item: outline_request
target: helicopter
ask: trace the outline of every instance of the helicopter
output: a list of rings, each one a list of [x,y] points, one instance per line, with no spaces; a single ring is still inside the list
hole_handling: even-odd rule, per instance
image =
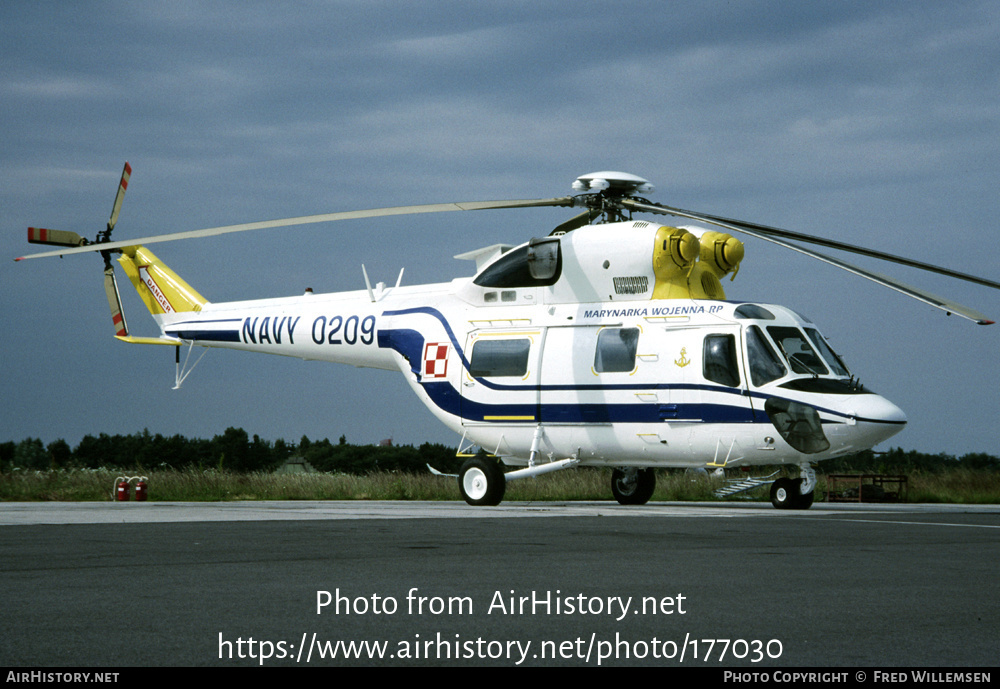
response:
[[[116,338],[127,343],[175,346],[176,388],[186,379],[193,347],[224,348],[398,371],[433,415],[461,437],[457,453],[465,459],[457,476],[460,494],[472,506],[500,505],[509,481],[580,466],[612,467],[611,492],[621,505],[644,505],[654,493],[657,467],[715,471],[785,465],[799,468],[799,477],[770,480],[770,501],[778,509],[806,509],[813,505],[817,462],[869,449],[902,431],[908,418],[895,404],[863,386],[811,320],[785,306],[727,299],[721,280],[734,279],[745,256],[744,244],[733,233],[772,243],[830,264],[981,325],[993,323],[978,311],[800,245],[804,243],[851,252],[1000,289],[997,282],[834,240],[654,203],[643,197],[655,190],[646,179],[625,172],[603,171],[579,176],[572,184],[575,195],[543,199],[461,202],[378,208],[225,226],[130,240],[111,240],[132,171],[126,162],[107,226],[92,242],[74,232],[28,228],[28,242],[61,247],[15,260],[98,251],[104,259],[104,282]],[[402,270],[394,286],[372,285],[363,266],[364,290],[218,303],[209,301],[148,249],[154,243],[305,224],[409,214],[564,206],[583,210],[548,233],[519,245],[495,244],[455,256],[476,262],[475,275],[437,284],[402,286]],[[124,317],[112,257],[116,259],[161,330],[158,337],[132,336]],[[673,226],[635,217],[639,214],[672,216],[701,224]],[[180,348],[189,348],[182,368]]]

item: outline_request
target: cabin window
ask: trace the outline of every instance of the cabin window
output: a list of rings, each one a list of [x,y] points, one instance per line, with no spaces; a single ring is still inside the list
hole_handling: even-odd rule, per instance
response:
[[[606,328],[601,330],[598,336],[594,365],[594,370],[599,373],[608,372],[632,372],[636,366],[636,356],[639,333],[638,328]]]
[[[561,271],[561,252],[558,238],[533,239],[526,245],[505,254],[484,269],[474,280],[475,285],[490,288],[515,288],[553,285],[558,281]]]
[[[791,367],[794,373],[818,375],[824,375],[829,372],[822,360],[808,343],[800,331],[795,327],[768,326],[768,332]]]
[[[750,376],[753,385],[759,387],[784,376],[787,370],[769,343],[761,330],[756,326],[750,326],[746,331],[746,338]]]
[[[740,380],[735,336],[718,334],[705,336],[703,351],[703,374],[707,380],[731,387],[739,386]]]
[[[524,377],[527,372],[531,340],[527,339],[497,339],[489,338],[477,340],[473,346],[470,367],[470,374],[474,377]]]

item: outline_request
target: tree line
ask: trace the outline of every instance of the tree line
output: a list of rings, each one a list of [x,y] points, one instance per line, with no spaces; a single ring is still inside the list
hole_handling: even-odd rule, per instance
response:
[[[426,472],[428,464],[443,472],[456,473],[462,460],[455,457],[455,448],[438,443],[426,443],[419,445],[356,445],[348,443],[343,434],[335,444],[328,439],[313,441],[304,435],[297,444],[283,440],[267,441],[255,434],[251,437],[243,428],[229,428],[210,440],[153,434],[148,431],[129,435],[86,435],[74,449],[62,439],[46,444],[35,438],[0,443],[0,472],[75,468],[86,469],[106,468],[135,470],[209,468],[239,472],[272,472],[293,457],[303,459],[318,471],[364,474],[376,471]],[[966,454],[960,457],[941,453],[931,454],[898,448],[885,452],[866,451],[819,464],[825,474],[848,473],[909,474],[916,472],[934,473],[957,469],[1000,471],[1000,457],[981,453]]]
[[[850,473],[890,474],[941,473],[957,469],[995,471],[1000,471],[1000,457],[983,453],[971,453],[960,456],[956,456],[943,453],[930,454],[917,451],[896,448],[888,451],[880,452],[866,451],[836,459],[824,461],[819,465],[825,474]]]
[[[211,439],[187,438],[181,435],[165,436],[145,431],[129,435],[86,435],[74,449],[62,438],[46,445],[38,438],[28,438],[21,441],[0,443],[0,473],[16,470],[89,469],[105,468],[149,471],[155,469],[214,469],[238,472],[267,472],[275,470],[291,458],[300,458],[319,471],[359,474],[381,471],[426,472],[427,463],[442,471],[455,473],[460,463],[455,456],[455,448],[438,443],[425,443],[417,447],[409,445],[352,445],[343,434],[335,444],[328,439],[313,441],[304,435],[297,444],[283,440],[267,441],[255,434],[251,437],[243,428],[230,428]]]

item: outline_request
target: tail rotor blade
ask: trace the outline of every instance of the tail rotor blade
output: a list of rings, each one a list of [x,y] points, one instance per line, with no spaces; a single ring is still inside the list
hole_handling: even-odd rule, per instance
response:
[[[123,337],[128,337],[128,329],[122,309],[120,296],[115,277],[113,266],[108,263],[104,271],[104,284],[107,297],[111,311],[116,336]]]
[[[127,189],[132,170],[130,165],[126,160],[122,175],[107,227],[107,235],[109,236],[117,222],[126,189]]]
[[[28,227],[28,242],[31,243],[70,247],[79,247],[87,245],[88,241],[75,232]]]

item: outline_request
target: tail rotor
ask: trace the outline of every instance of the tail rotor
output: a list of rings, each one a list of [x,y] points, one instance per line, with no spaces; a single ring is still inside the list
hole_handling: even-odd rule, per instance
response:
[[[132,170],[130,164],[126,161],[123,171],[111,214],[105,230],[98,233],[93,243],[75,232],[28,227],[28,239],[29,243],[69,247],[79,247],[110,242],[112,232],[117,222],[125,192],[127,188]],[[112,250],[101,250],[100,252],[104,260],[104,285],[110,308],[116,336],[128,336],[128,328],[123,314],[120,297],[111,260]]]
[[[128,337],[128,327],[123,312],[111,257],[111,251],[102,251],[101,254],[104,260],[104,286],[112,316],[116,336],[123,337]],[[131,173],[131,165],[126,161],[106,230],[98,235],[97,239],[98,243],[110,241],[111,234],[117,222],[126,189],[128,185]]]

